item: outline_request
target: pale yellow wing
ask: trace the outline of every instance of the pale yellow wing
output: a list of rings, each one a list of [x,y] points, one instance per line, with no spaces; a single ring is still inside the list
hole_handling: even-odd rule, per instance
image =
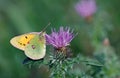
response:
[[[34,33],[29,33],[21,35],[14,37],[10,40],[10,43],[15,47],[19,49],[24,51],[26,46],[32,38],[34,38],[35,35],[37,35],[37,32],[32,32]]]
[[[40,34],[35,36],[35,37],[31,39],[28,45],[26,45],[25,50],[25,55],[30,58],[34,60],[36,60],[44,58],[44,57],[46,53],[46,44],[45,33],[44,32]]]

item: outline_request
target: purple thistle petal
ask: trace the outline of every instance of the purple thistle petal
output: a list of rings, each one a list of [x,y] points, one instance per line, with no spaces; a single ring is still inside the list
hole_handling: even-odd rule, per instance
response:
[[[59,31],[57,33],[55,29],[51,29],[52,33],[49,35],[46,34],[46,38],[47,44],[49,44],[56,48],[60,48],[63,47],[68,46],[74,37],[73,32],[74,31],[70,32],[70,28],[66,27],[67,28],[60,27]]]

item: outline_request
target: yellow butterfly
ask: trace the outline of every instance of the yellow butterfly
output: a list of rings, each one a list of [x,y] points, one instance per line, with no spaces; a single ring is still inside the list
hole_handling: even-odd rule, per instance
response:
[[[29,33],[17,36],[11,39],[10,42],[13,46],[19,49],[24,51],[26,56],[34,60],[38,60],[39,59],[44,58],[44,57],[46,53],[46,45],[45,32],[32,32],[30,33]]]

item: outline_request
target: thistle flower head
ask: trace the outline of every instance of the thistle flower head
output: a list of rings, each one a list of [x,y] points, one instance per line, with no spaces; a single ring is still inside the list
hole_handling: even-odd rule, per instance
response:
[[[78,14],[79,14],[83,17],[88,17],[95,13],[96,11],[96,4],[95,0],[82,0],[78,2],[75,6],[75,8]]]
[[[52,29],[52,33],[50,35],[46,34],[46,38],[47,44],[49,44],[53,46],[53,47],[57,49],[62,48],[68,46],[74,37],[73,32],[74,31],[70,31],[70,28],[66,27],[67,28],[60,27],[59,31],[57,33],[55,29]]]

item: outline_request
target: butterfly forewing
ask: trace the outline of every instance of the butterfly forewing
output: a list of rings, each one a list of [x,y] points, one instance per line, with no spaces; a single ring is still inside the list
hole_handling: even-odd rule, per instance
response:
[[[33,37],[34,39],[34,36],[38,33],[36,32],[32,33],[29,33],[18,36],[15,37],[10,40],[10,43],[15,47],[19,49],[24,51],[26,46]]]

